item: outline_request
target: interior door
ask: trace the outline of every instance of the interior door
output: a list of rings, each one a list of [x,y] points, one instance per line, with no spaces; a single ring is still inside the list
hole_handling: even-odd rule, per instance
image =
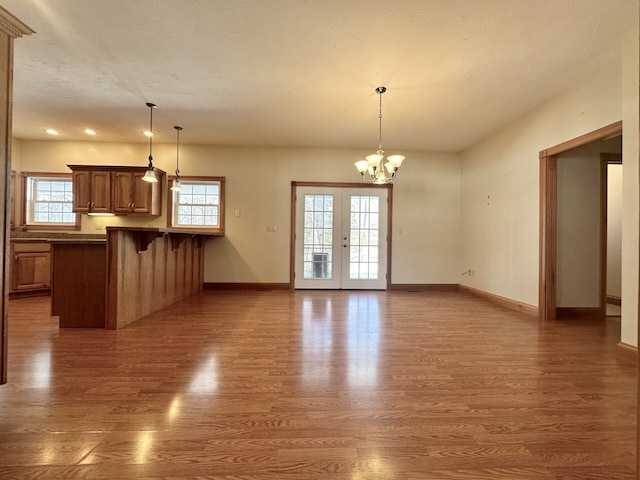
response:
[[[298,187],[296,198],[295,276],[294,286],[298,289],[385,289],[387,274],[387,243],[388,189],[382,188],[302,187]]]

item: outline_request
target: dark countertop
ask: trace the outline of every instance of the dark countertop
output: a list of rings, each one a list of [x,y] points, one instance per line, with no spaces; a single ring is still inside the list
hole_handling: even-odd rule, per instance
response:
[[[47,241],[53,245],[68,244],[76,244],[80,245],[95,244],[106,244],[106,238],[100,239],[89,239],[87,238],[83,239],[81,238],[77,239],[73,239],[67,238],[69,239],[48,239]]]
[[[106,241],[106,234],[86,234],[62,232],[45,232],[39,231],[19,232],[11,232],[10,239],[11,242],[42,242],[65,241]]]
[[[106,227],[107,231],[125,231],[135,233],[155,233],[159,235],[170,234],[180,234],[198,236],[196,235],[207,236],[224,236],[224,232],[208,231],[204,230],[188,229],[161,228],[147,227],[119,227],[109,226]]]

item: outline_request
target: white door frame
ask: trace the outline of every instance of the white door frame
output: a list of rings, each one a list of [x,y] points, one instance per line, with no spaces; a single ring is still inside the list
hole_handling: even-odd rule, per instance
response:
[[[296,230],[296,200],[298,187],[310,187],[319,188],[326,187],[355,189],[360,188],[383,188],[387,189],[387,231],[388,232],[386,246],[386,268],[387,272],[386,279],[386,290],[390,290],[392,282],[391,279],[391,273],[392,259],[391,255],[392,243],[392,227],[393,185],[390,184],[373,186],[372,184],[364,183],[346,183],[324,182],[311,182],[291,181],[291,217],[290,240],[290,289],[294,290],[296,251],[295,253]]]

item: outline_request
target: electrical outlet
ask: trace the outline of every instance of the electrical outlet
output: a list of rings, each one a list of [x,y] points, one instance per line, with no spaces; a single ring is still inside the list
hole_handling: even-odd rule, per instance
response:
[[[278,231],[278,226],[276,225],[268,225],[270,226],[266,226],[266,231],[270,233],[273,233]]]

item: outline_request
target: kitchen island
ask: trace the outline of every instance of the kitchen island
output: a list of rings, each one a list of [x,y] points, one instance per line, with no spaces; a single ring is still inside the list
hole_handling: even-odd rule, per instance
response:
[[[225,235],[220,233],[173,229],[126,227],[107,227],[106,241],[98,242],[52,242],[53,269],[52,292],[52,314],[60,317],[60,327],[81,327],[119,329],[191,295],[203,290],[204,244],[208,239]]]

